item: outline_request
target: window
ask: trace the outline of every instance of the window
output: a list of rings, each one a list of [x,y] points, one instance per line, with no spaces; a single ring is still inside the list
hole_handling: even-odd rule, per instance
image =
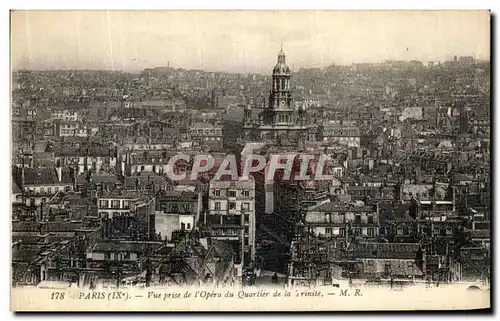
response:
[[[191,208],[191,204],[189,203],[185,203],[184,205],[183,203],[183,208],[185,212],[190,212]]]
[[[326,228],[325,231],[326,235],[332,235],[332,228]]]
[[[346,219],[345,221],[345,213],[340,213],[339,216],[340,223],[345,223]]]
[[[229,209],[231,210],[236,209],[236,202],[229,202]]]
[[[190,227],[190,223],[187,223],[187,228],[188,230],[192,227]]]
[[[129,202],[128,200],[124,200],[123,203],[123,208],[125,209],[129,209],[129,205],[130,207]]]
[[[244,230],[245,235],[248,235],[249,233],[249,227],[245,227]]]
[[[447,235],[451,235],[453,232],[452,228],[446,228],[446,233]]]
[[[373,215],[368,215],[367,218],[367,223],[369,224],[373,224],[374,222]]]
[[[248,202],[244,202],[243,204],[242,202],[242,209],[245,210],[249,210],[250,208],[250,207]]]
[[[250,197],[250,192],[248,190],[244,190],[242,193],[243,197]]]
[[[368,236],[372,237],[373,235],[374,237],[374,228],[368,228],[367,231]]]
[[[113,209],[119,209],[120,207],[120,200],[112,200],[111,203],[113,205],[111,205]]]
[[[220,190],[215,190],[214,193],[214,195],[220,197]]]
[[[355,224],[361,224],[361,216],[362,215],[359,214],[355,215]]]
[[[397,235],[403,235],[403,228],[397,228]]]
[[[228,197],[236,197],[236,192],[237,191],[232,190],[228,191]]]
[[[221,205],[220,202],[215,202],[215,210],[220,210],[221,209]]]
[[[178,211],[178,206],[177,204],[173,204],[172,207],[172,213],[178,213],[179,209]]]
[[[355,228],[355,235],[357,235],[357,236],[361,235],[361,229],[359,228]]]
[[[108,204],[109,204],[108,200],[100,200],[99,205],[100,208],[108,208]]]
[[[340,228],[339,231],[340,236],[345,236],[346,234],[346,229],[344,228]]]
[[[391,272],[391,264],[385,264],[384,269],[384,274],[389,275]]]

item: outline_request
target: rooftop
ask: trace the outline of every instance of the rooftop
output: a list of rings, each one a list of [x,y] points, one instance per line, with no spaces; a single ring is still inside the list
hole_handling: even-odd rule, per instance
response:
[[[59,181],[56,168],[55,167],[45,168],[37,167],[39,168],[24,168],[24,185],[56,185],[61,183],[66,184],[73,184],[72,180],[69,167],[65,167],[61,168],[61,181]]]

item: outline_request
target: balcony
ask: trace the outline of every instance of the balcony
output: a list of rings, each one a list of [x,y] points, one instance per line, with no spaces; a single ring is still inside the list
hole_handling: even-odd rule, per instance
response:
[[[221,237],[225,237],[233,239],[237,239],[237,238],[241,237],[241,234],[243,227],[240,226],[235,224],[223,224],[221,225],[212,225],[211,228],[211,236],[220,238]]]

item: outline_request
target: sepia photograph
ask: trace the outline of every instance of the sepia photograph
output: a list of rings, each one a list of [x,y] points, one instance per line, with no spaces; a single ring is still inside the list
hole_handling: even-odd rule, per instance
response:
[[[75,10],[47,11],[11,10],[10,15],[10,295],[12,311],[342,311],[467,310],[490,309],[492,209],[491,107],[491,11],[405,11],[275,10],[163,11]]]

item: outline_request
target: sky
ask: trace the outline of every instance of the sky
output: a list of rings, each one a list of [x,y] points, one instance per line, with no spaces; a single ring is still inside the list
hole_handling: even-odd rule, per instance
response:
[[[380,62],[386,60],[402,60],[437,61],[451,60],[455,56],[472,56],[478,59],[490,59],[490,15],[487,11],[237,11],[13,11],[11,15],[11,65],[15,69],[100,69],[136,72],[148,68],[169,65],[176,68],[248,73],[270,73],[276,61],[281,44],[287,56],[287,63],[294,71],[300,68],[325,67],[331,64],[344,65],[365,62]]]

